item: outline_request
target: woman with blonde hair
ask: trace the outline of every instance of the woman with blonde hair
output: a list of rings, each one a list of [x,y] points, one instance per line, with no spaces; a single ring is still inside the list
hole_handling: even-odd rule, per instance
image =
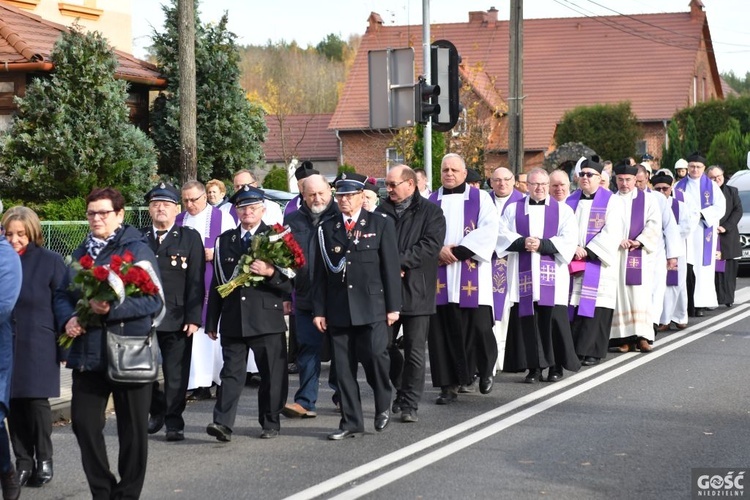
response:
[[[2,224],[5,229],[5,238],[20,257],[22,269],[22,287],[13,312],[15,344],[8,423],[20,485],[42,486],[52,480],[53,474],[52,453],[52,416],[49,399],[60,396],[60,369],[53,301],[55,291],[62,281],[66,269],[61,255],[43,248],[41,224],[35,212],[27,207],[17,206],[9,209],[2,218]]]
[[[228,202],[228,198],[226,195],[226,185],[221,181],[216,179],[212,179],[206,183],[205,188],[206,186],[207,201],[214,207],[218,208]]]

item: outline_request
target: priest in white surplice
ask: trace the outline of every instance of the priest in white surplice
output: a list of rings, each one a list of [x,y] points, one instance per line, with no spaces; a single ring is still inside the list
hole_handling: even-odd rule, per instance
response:
[[[660,208],[655,198],[636,188],[635,179],[638,169],[634,166],[619,164],[614,169],[618,190],[617,196],[621,198],[624,204],[625,224],[619,249],[620,257],[620,277],[615,311],[613,317],[610,344],[617,347],[620,353],[638,349],[642,352],[648,352],[655,337],[651,293],[654,277],[655,262],[654,258],[662,242],[662,224]]]
[[[705,175],[706,161],[699,153],[695,152],[688,157],[688,175],[676,184],[675,189],[683,192],[686,202],[695,210],[699,211],[700,217],[698,221],[691,229],[687,244],[687,263],[688,313],[693,316],[702,317],[704,308],[716,308],[718,304],[715,287],[715,252],[718,226],[726,211],[726,201],[720,187]]]
[[[206,295],[211,282],[211,278],[215,239],[224,231],[235,227],[233,220],[225,213],[207,203],[205,188],[203,184],[197,181],[189,181],[183,185],[181,193],[185,211],[178,215],[176,223],[195,229],[200,235],[204,244],[206,259]],[[211,397],[210,388],[214,383],[220,385],[220,372],[223,365],[221,347],[217,342],[212,341],[201,327],[194,336],[188,389],[193,391],[189,399],[207,399]],[[205,324],[205,313],[206,301],[204,301],[203,324]]]
[[[436,314],[431,317],[428,339],[430,363],[433,386],[442,388],[436,404],[449,404],[456,401],[459,385],[471,385],[475,374],[470,360],[476,360],[476,370],[479,374],[479,390],[484,394],[489,393],[493,387],[497,347],[492,330],[494,322],[492,307],[493,302],[491,260],[497,238],[499,219],[497,210],[487,192],[468,186],[466,182],[467,170],[463,159],[455,154],[447,154],[441,162],[442,187],[430,195],[430,201],[440,206],[446,219],[446,234],[444,244],[439,256],[438,280],[436,287]],[[475,355],[479,345],[484,351]]]
[[[691,228],[700,217],[696,210],[690,210],[690,206],[684,202],[683,193],[679,191],[673,191],[674,178],[666,174],[657,174],[651,180],[653,192],[665,196],[679,229],[679,238],[675,243],[681,247],[683,253],[677,259],[677,266],[667,270],[667,275],[665,279],[665,290],[661,315],[658,322],[657,331],[668,331],[672,322],[679,330],[687,327],[688,322],[686,276],[687,272],[687,265],[685,256],[686,244]]]
[[[606,357],[615,305],[620,274],[620,262],[619,247],[624,229],[624,206],[621,199],[600,183],[603,164],[587,159],[582,162],[578,181],[580,189],[571,194],[565,202],[575,211],[578,233],[578,242],[571,270],[573,283],[571,291],[570,305],[574,307],[572,331],[576,351],[583,366],[594,366]]]
[[[496,371],[503,369],[505,345],[508,325],[508,318],[511,304],[507,297],[507,259],[493,256],[492,262],[493,280],[493,307],[495,322],[493,329],[498,350],[497,361],[495,367]],[[492,172],[490,180],[492,190],[489,194],[493,201],[501,217],[505,207],[510,203],[517,201],[526,195],[514,188],[515,176],[510,170],[504,167],[498,167]]]
[[[568,316],[568,300],[570,281],[568,266],[574,256],[578,239],[577,223],[572,208],[549,197],[549,176],[543,168],[534,168],[527,175],[528,197],[509,204],[502,215],[500,232],[497,241],[496,254],[501,257],[508,256],[509,300],[513,303],[510,313],[505,355],[504,371],[518,372],[529,369],[525,382],[532,383],[542,380],[542,370],[549,367],[546,381],[553,382],[563,379],[563,369],[577,371],[581,365],[575,351]]]

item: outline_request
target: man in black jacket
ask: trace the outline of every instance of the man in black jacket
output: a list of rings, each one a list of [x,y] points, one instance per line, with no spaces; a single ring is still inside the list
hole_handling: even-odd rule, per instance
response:
[[[159,431],[166,421],[166,441],[184,441],[184,420],[182,416],[185,408],[185,395],[188,385],[193,339],[192,335],[200,328],[204,291],[205,258],[202,239],[197,231],[187,226],[176,226],[175,222],[179,209],[180,192],[172,186],[162,182],[146,194],[146,199],[154,226],[141,229],[155,255],[161,275],[165,301],[166,313],[156,332],[163,362],[164,392],[160,391],[158,381],[154,382],[148,431],[151,435]]]
[[[284,222],[290,229],[305,255],[306,266],[298,270],[294,280],[295,286],[294,315],[296,323],[297,351],[297,365],[299,369],[300,386],[294,397],[294,402],[285,406],[283,412],[288,418],[312,418],[316,416],[316,406],[321,365],[321,350],[323,346],[324,336],[314,327],[313,320],[312,278],[314,273],[314,265],[317,248],[317,227],[329,219],[341,216],[337,205],[333,200],[330,186],[322,175],[312,174],[304,179],[301,188],[301,197],[303,201],[298,210],[287,213]]]
[[[731,307],[735,300],[736,282],[739,265],[738,259],[742,254],[738,224],[743,214],[743,209],[737,188],[727,185],[724,178],[724,171],[721,166],[715,165],[707,169],[706,174],[710,179],[718,184],[726,199],[726,209],[717,229],[719,242],[720,257],[716,258],[724,261],[724,272],[719,272],[717,264],[717,271],[715,277],[715,283],[718,303]]]
[[[364,424],[356,372],[358,363],[362,363],[368,382],[374,391],[376,415],[374,425],[376,431],[383,431],[391,420],[389,412],[391,389],[388,377],[389,365],[387,327],[398,320],[401,306],[401,291],[395,230],[393,223],[383,215],[370,213],[362,208],[365,176],[353,173],[343,173],[336,183],[336,196],[342,216],[329,219],[318,228],[320,251],[316,254],[313,301],[315,326],[322,332],[327,330],[331,335],[338,387],[340,391],[342,416],[338,430],[328,435],[330,440],[338,440],[364,433]]]
[[[257,259],[250,264],[249,271],[265,278],[254,286],[239,286],[223,299],[216,288],[231,280],[243,254],[250,248],[252,238],[270,230],[261,220],[265,212],[263,190],[244,185],[230,199],[236,208],[240,221],[239,227],[223,232],[216,242],[214,261],[214,274],[209,293],[205,332],[215,341],[218,337],[218,325],[221,318],[221,343],[223,358],[223,366],[220,374],[222,385],[213,413],[213,422],[207,426],[207,433],[224,442],[230,441],[240,396],[245,382],[248,350],[253,349],[260,372],[261,382],[258,393],[259,421],[263,429],[259,438],[268,439],[277,437],[280,429],[280,414],[287,397],[288,386],[287,363],[283,302],[292,291],[291,280],[271,263]]]
[[[389,351],[391,362],[391,381],[397,389],[397,395],[391,409],[395,413],[401,411],[401,422],[416,422],[418,405],[424,389],[425,379],[425,349],[430,317],[435,311],[435,292],[437,276],[438,258],[445,237],[446,225],[441,208],[421,196],[417,191],[417,176],[409,166],[399,165],[390,169],[386,178],[387,199],[375,210],[387,215],[395,223],[401,270],[402,311],[399,320],[392,325],[391,344]],[[403,327],[403,338],[401,342],[404,352],[403,357],[396,343],[400,327]]]

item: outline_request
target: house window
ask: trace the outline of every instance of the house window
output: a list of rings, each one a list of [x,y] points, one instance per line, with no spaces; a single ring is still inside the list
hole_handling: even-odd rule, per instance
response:
[[[404,163],[404,158],[402,154],[400,154],[396,148],[386,148],[386,155],[387,171],[393,166],[398,165]]]
[[[641,157],[647,153],[647,142],[644,140],[640,140],[642,141],[637,141],[636,146],[636,153],[638,157]]]

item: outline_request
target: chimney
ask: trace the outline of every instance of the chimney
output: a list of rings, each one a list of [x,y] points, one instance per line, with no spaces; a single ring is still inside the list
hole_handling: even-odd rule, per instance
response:
[[[486,18],[489,23],[497,23],[498,19],[498,13],[499,11],[493,6],[488,10]]]
[[[470,11],[469,14],[469,23],[472,24],[480,24],[484,22],[486,13],[483,11]]]
[[[690,12],[692,20],[698,20],[702,21],[705,16],[704,8],[705,9],[703,2],[700,0],[691,0],[690,5],[691,12]]]

